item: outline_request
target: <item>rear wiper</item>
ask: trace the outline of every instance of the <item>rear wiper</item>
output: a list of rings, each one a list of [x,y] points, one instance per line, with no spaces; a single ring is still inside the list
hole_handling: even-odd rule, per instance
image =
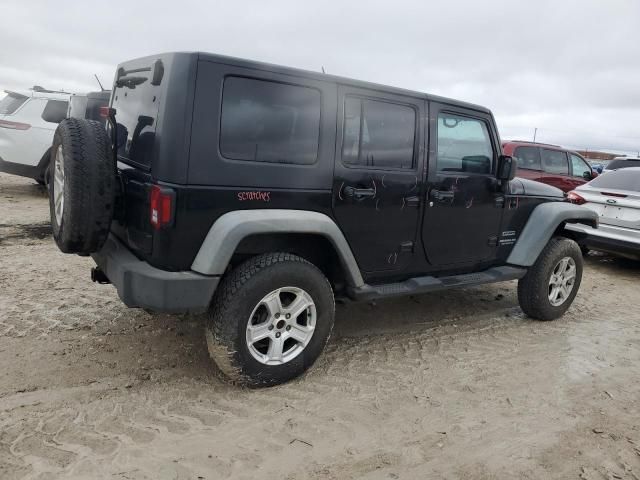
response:
[[[131,76],[130,74],[146,72],[152,72],[151,85],[155,86],[160,85],[164,74],[164,67],[161,60],[156,60],[152,66],[126,70],[122,67],[118,69],[115,86],[119,88],[124,86],[132,89],[148,80],[148,77],[138,76]]]
[[[125,87],[132,89],[148,80],[146,77],[134,76],[125,76],[121,78],[120,77],[115,83],[116,88]]]

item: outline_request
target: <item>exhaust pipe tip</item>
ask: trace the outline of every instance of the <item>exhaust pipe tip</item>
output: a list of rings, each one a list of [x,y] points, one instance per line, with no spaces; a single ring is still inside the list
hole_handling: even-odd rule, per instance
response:
[[[101,284],[108,284],[112,283],[110,281],[104,272],[98,267],[95,267],[91,269],[91,280],[94,282]]]

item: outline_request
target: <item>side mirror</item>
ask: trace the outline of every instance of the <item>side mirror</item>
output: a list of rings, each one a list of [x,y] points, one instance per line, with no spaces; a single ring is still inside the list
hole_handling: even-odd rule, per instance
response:
[[[501,155],[498,159],[498,166],[496,175],[497,179],[502,181],[507,182],[511,180],[515,177],[517,169],[517,160],[511,156]]]
[[[586,181],[590,181],[593,177],[593,176],[592,172],[588,171],[584,171],[582,176]]]

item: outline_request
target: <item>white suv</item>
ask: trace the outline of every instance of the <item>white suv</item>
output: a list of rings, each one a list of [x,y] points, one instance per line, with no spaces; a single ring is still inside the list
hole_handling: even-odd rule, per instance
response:
[[[49,161],[50,153],[54,132],[58,123],[66,117],[70,97],[70,93],[46,90],[40,87],[33,87],[33,89],[24,91],[6,91],[6,96],[0,100],[0,171],[12,174],[33,178],[39,183],[44,184]]]

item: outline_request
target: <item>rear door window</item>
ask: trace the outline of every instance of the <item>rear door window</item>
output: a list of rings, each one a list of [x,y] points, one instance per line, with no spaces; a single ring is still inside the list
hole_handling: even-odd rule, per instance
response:
[[[44,121],[52,123],[59,123],[66,118],[69,104],[67,101],[52,100],[48,100],[46,105],[42,113],[41,117]]]
[[[437,170],[444,172],[461,172],[489,174],[493,171],[493,163],[494,153],[487,125],[484,121],[447,113],[438,114],[437,128]]]
[[[220,150],[223,156],[229,159],[262,162],[309,165],[316,162],[318,155],[321,103],[321,93],[313,88],[240,77],[229,77],[224,81],[220,135]]]
[[[590,166],[580,157],[574,154],[570,154],[571,163],[572,169],[572,176],[581,178],[585,178],[585,173],[591,174],[592,171]]]
[[[561,175],[568,175],[569,173],[568,161],[566,152],[542,148],[541,150],[541,154],[543,169],[546,173]]]
[[[538,147],[528,146],[524,146],[522,147],[518,147],[515,149],[514,156],[517,160],[517,168],[541,171],[542,169],[540,151]]]
[[[413,169],[414,149],[416,126],[416,112],[412,107],[389,102],[366,99],[350,96],[345,99],[345,113],[342,155],[342,160],[345,165],[379,168],[404,169]]]
[[[21,95],[13,92],[9,92],[5,97],[0,100],[0,115],[9,115],[14,113],[21,105],[25,103],[28,98],[27,96]]]

